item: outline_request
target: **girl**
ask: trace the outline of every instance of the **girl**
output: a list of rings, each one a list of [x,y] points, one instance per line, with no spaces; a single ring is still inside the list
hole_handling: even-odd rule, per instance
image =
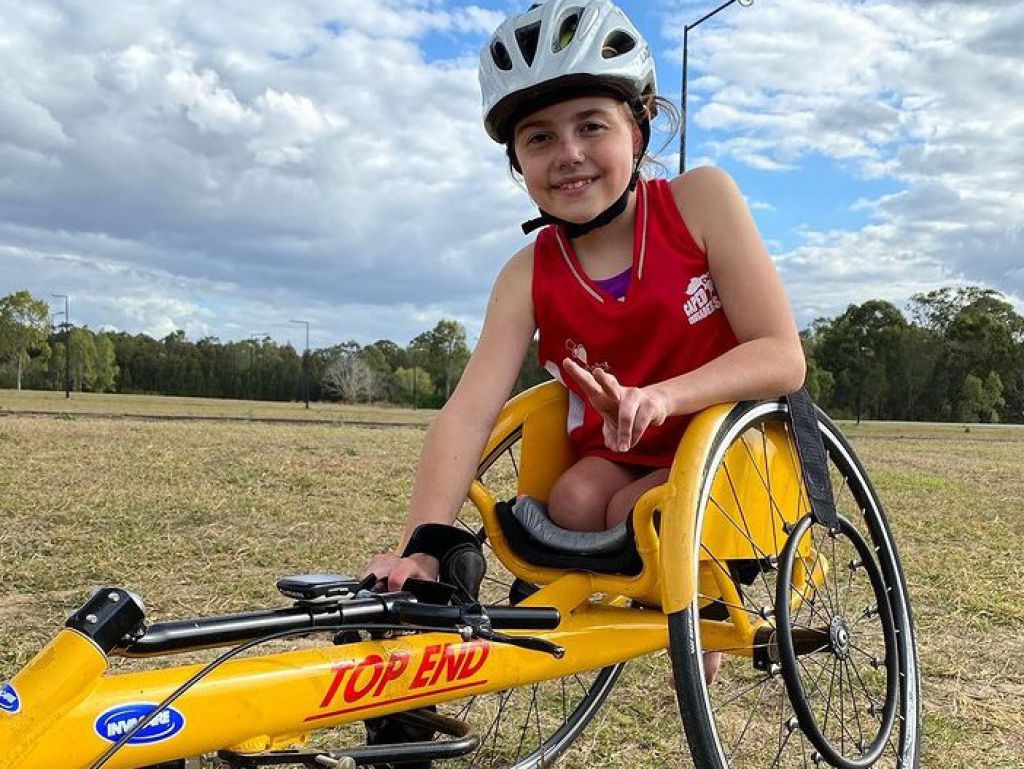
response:
[[[486,130],[504,149],[542,215],[523,226],[526,232],[546,224],[535,240],[510,258],[495,282],[478,344],[457,388],[427,433],[398,553],[417,525],[430,522],[452,523],[464,499],[494,420],[509,394],[531,339],[538,330],[541,362],[571,392],[567,430],[579,460],[557,481],[549,500],[549,515],[556,524],[574,530],[603,530],[622,522],[643,492],[664,481],[689,415],[718,402],[778,396],[801,386],[806,368],[797,331],[779,278],[740,193],[725,172],[702,167],[669,181],[639,177],[657,104],[654,65],[648,45],[626,16],[609,0],[550,0],[503,22],[481,54],[480,74]],[[365,568],[398,590],[408,577],[435,579],[439,564],[428,555],[379,554]]]

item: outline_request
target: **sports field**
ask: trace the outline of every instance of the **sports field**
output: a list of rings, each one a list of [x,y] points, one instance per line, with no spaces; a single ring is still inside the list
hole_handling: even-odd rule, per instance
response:
[[[308,423],[301,404],[266,404],[104,396],[103,400],[0,391],[0,680],[7,678],[61,625],[65,616],[101,584],[119,584],[144,595],[151,617],[158,620],[284,604],[273,588],[276,577],[288,573],[358,570],[368,553],[389,546],[403,517],[414,464],[430,413],[391,409],[315,408]],[[1024,573],[1024,427],[849,425],[847,431],[886,503],[907,572],[916,618],[924,679],[925,741],[922,768],[1024,767],[1024,603],[1020,599]],[[564,766],[688,766],[668,678],[629,672],[582,741],[584,751],[566,758]],[[191,414],[228,419],[152,419]],[[350,422],[399,424],[388,428]]]

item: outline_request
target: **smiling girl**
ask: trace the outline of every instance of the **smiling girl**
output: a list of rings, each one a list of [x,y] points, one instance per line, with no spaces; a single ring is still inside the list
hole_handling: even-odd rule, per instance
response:
[[[548,501],[548,516],[565,529],[599,531],[619,524],[646,490],[664,481],[690,414],[718,402],[778,396],[800,388],[806,371],[802,350],[782,284],[738,189],[725,172],[701,167],[669,181],[639,176],[657,106],[654,65],[648,45],[629,20],[610,0],[549,0],[503,22],[482,52],[480,69],[485,129],[504,149],[541,215],[523,226],[526,232],[542,227],[535,240],[510,258],[493,286],[479,343],[454,393],[431,426],[421,456],[399,552],[417,525],[453,522],[464,499],[497,414],[508,397],[532,338],[539,331],[540,363],[570,390],[567,432],[578,460],[557,482]],[[437,578],[438,561],[422,553],[404,558],[392,553],[376,555],[365,568],[398,590],[408,577]]]

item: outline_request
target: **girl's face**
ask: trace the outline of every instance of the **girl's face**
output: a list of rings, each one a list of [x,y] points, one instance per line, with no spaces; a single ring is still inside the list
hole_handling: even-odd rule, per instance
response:
[[[619,100],[603,96],[587,96],[566,101],[541,109],[521,120],[515,128],[513,142],[529,195],[542,210],[567,221],[582,223],[594,218],[615,202],[629,183],[642,142],[642,133]]]

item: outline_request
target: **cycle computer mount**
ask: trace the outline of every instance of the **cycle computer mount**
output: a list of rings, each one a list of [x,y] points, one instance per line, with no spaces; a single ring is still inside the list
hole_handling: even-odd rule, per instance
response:
[[[324,603],[344,601],[353,598],[361,588],[360,581],[347,575],[327,574],[309,574],[284,577],[276,581],[277,588],[284,596],[303,603]]]

